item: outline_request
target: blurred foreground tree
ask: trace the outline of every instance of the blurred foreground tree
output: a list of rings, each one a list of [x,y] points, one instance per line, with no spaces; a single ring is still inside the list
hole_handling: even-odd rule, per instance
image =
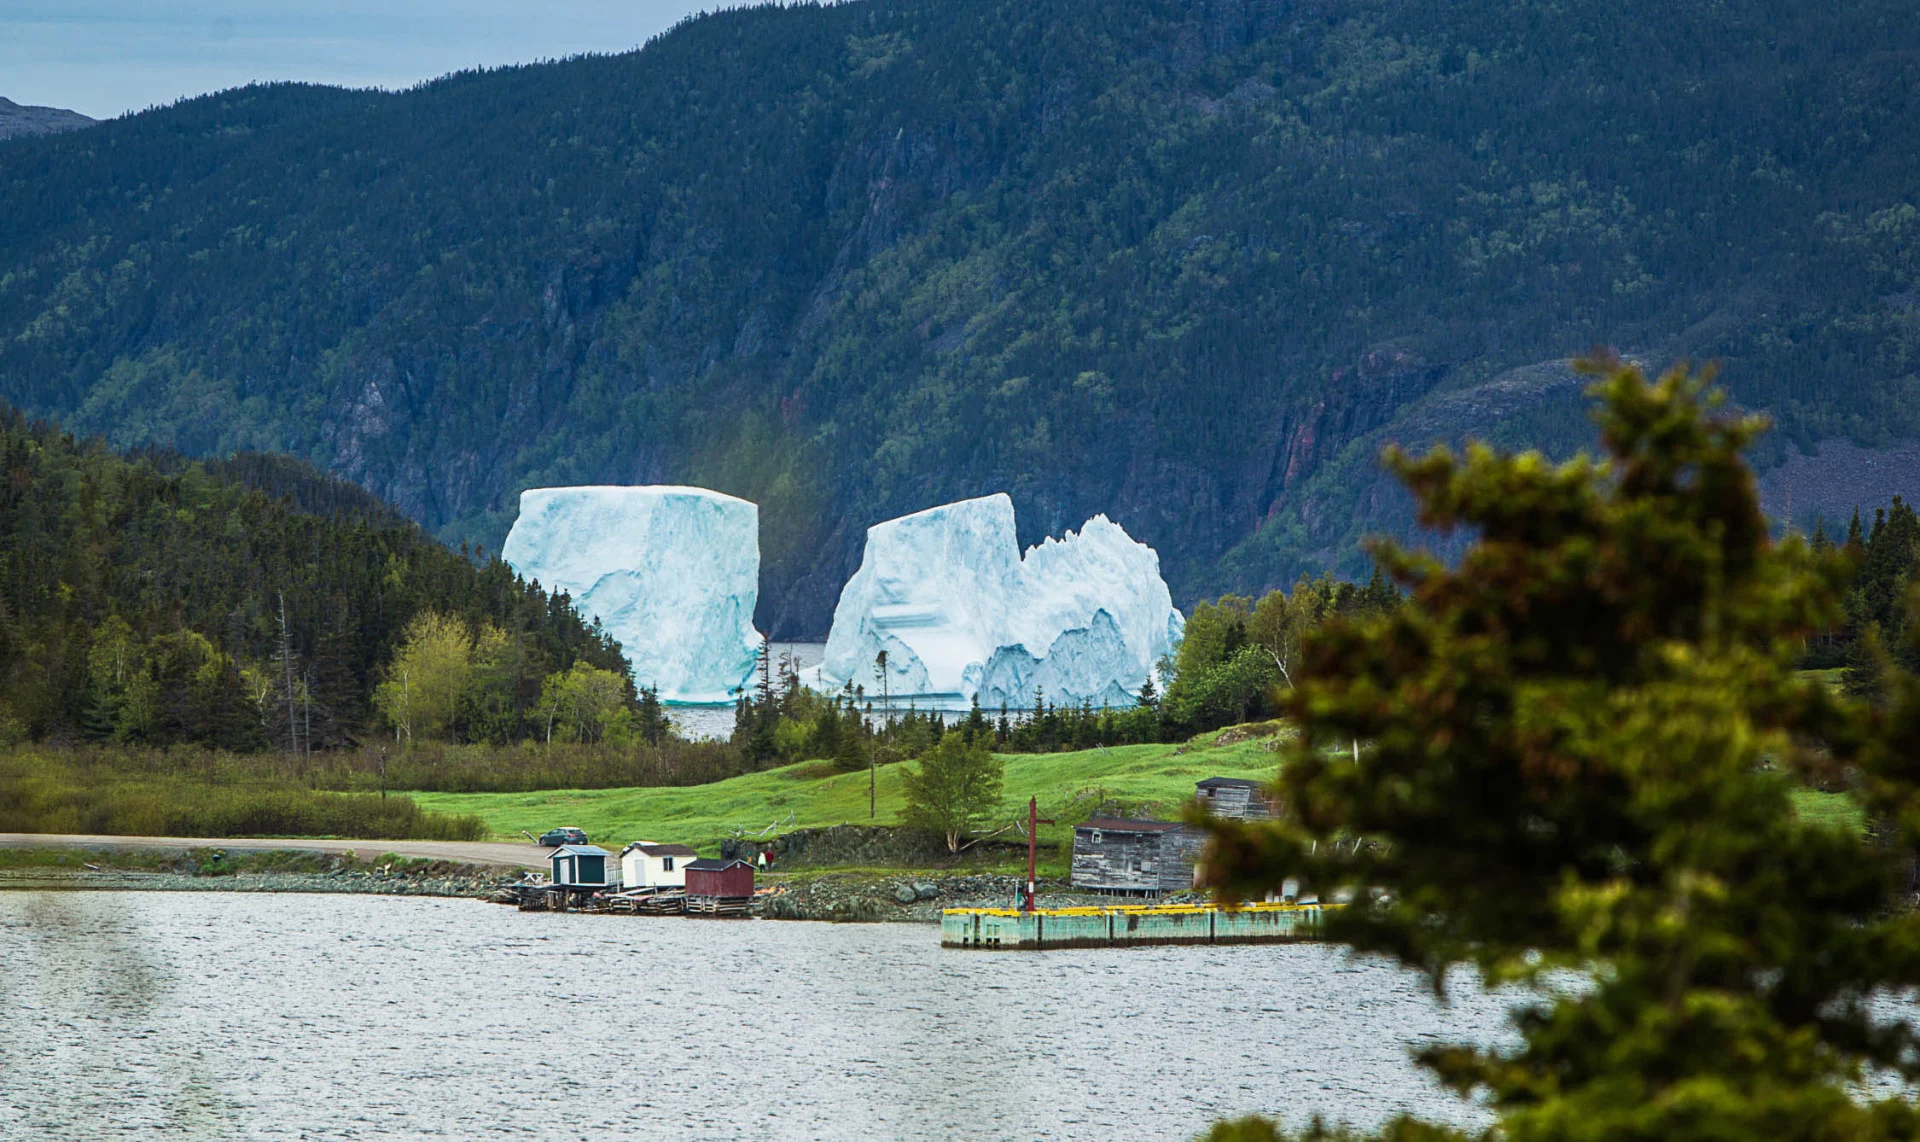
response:
[[[1388,455],[1432,528],[1470,527],[1479,538],[1456,570],[1386,545],[1377,554],[1414,601],[1383,616],[1337,619],[1307,636],[1287,706],[1303,732],[1280,778],[1288,818],[1269,826],[1216,822],[1208,876],[1227,894],[1254,895],[1290,876],[1355,902],[1329,915],[1326,934],[1358,950],[1391,954],[1443,987],[1449,967],[1472,964],[1484,985],[1522,984],[1536,997],[1516,1014],[1520,1043],[1500,1048],[1430,1047],[1417,1058],[1453,1090],[1482,1099],[1498,1124],[1478,1133],[1401,1118],[1371,1136],[1386,1139],[1634,1140],[1915,1138],[1920,1122],[1911,1094],[1859,1085],[1871,1073],[1913,1081],[1920,1055],[1908,1007],[1880,1001],[1920,982],[1920,916],[1897,904],[1920,815],[1920,687],[1898,675],[1882,708],[1852,702],[1792,670],[1804,637],[1839,621],[1846,554],[1771,543],[1742,452],[1762,425],[1721,415],[1707,378],[1675,369],[1650,385],[1635,367],[1591,363],[1607,460],[1552,465],[1537,454]],[[1828,775],[1849,768],[1870,819],[1887,823],[1877,839],[1797,818],[1794,778]],[[1219,1125],[1214,1139],[1363,1137],[1317,1124],[1292,1136],[1261,1120]]]

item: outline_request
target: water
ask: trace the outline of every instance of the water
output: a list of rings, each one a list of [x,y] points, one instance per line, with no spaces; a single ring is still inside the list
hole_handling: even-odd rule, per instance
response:
[[[326,895],[11,891],[0,897],[0,1138],[311,1139],[429,1138],[572,1142],[582,1139],[1160,1139],[1188,1137],[1223,1115],[1314,1112],[1371,1125],[1402,1108],[1466,1123],[1472,1114],[1408,1064],[1406,1046],[1439,1038],[1486,1041],[1502,1032],[1500,1003],[1467,990],[1441,1010],[1408,973],[1324,947],[1153,948],[1020,953],[943,951],[931,926],[705,921],[537,914],[471,901]]]
[[[668,710],[670,717],[680,735],[696,740],[728,738],[733,732],[735,712],[731,703],[720,705],[686,705],[670,704]],[[825,643],[772,642],[770,648],[776,668],[783,655],[791,657],[797,669],[804,670],[817,665],[824,659]]]

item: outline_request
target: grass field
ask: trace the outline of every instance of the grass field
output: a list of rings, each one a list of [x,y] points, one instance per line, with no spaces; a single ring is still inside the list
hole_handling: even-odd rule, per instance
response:
[[[520,831],[536,833],[561,824],[582,827],[598,843],[614,849],[634,839],[689,843],[711,853],[722,838],[778,826],[777,831],[844,824],[894,824],[903,805],[899,764],[878,770],[877,813],[869,818],[867,773],[832,774],[821,762],[808,762],[696,787],[550,791],[514,794],[411,794],[424,810],[480,816],[497,840],[525,840]],[[1046,755],[1007,755],[1001,821],[1024,817],[1029,796],[1038,798],[1041,816],[1067,822],[1083,819],[1101,802],[1118,802],[1133,812],[1172,815],[1193,795],[1195,782],[1211,776],[1271,779],[1276,761],[1267,739],[1219,745],[1203,740],[1183,745],[1138,745]],[[1067,837],[1065,824],[1041,828],[1043,843]]]
[[[522,831],[536,834],[557,825],[581,826],[598,843],[615,849],[634,839],[689,843],[710,854],[726,836],[844,824],[894,824],[903,805],[899,764],[878,770],[876,815],[868,816],[868,773],[835,774],[823,762],[808,762],[701,786],[548,791],[497,794],[411,793],[422,810],[476,816],[486,823],[493,840],[523,840]],[[1271,779],[1275,764],[1270,738],[1220,745],[1207,738],[1182,745],[1138,745],[1047,755],[1008,755],[1000,822],[1024,816],[1028,797],[1037,797],[1042,816],[1069,823],[1084,819],[1098,804],[1115,803],[1142,815],[1174,816],[1192,795],[1195,781],[1211,776]],[[1798,789],[1793,795],[1797,810],[1806,819],[1857,829],[1863,824],[1858,807],[1845,795]],[[1042,844],[1058,844],[1069,836],[1066,823],[1040,829]]]

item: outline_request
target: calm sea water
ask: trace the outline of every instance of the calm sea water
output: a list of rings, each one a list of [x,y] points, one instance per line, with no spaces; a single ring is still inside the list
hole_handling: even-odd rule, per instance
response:
[[[1501,1003],[1466,988],[1444,1009],[1406,972],[1317,945],[988,954],[939,949],[933,928],[531,914],[477,902],[411,898],[203,893],[0,892],[0,1138],[277,1139],[937,1139],[1160,1139],[1189,1137],[1219,1117],[1259,1112],[1375,1123],[1401,1109],[1467,1122],[1473,1112],[1437,1089],[1407,1062],[1407,1047],[1436,1039],[1486,1041],[1503,1035]]]

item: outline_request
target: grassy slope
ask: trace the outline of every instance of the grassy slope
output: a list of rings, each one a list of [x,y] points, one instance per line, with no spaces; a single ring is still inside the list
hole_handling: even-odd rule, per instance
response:
[[[520,830],[536,832],[558,825],[579,825],[597,842],[616,846],[639,838],[690,843],[709,851],[724,837],[778,823],[781,829],[869,822],[867,772],[816,777],[823,767],[814,761],[697,787],[548,791],[520,794],[411,794],[424,810],[480,815],[499,839],[518,840]],[[1008,756],[1001,819],[1023,817],[1028,797],[1037,797],[1042,815],[1068,821],[1085,817],[1094,804],[1106,799],[1170,815],[1193,794],[1194,783],[1209,776],[1271,778],[1276,756],[1257,741],[1220,746],[1197,742],[1185,746],[1141,745],[1056,754]],[[877,822],[892,825],[903,805],[900,765],[879,770]],[[1041,829],[1042,842],[1065,836],[1063,826]]]
[[[486,822],[495,839],[522,840],[521,830],[537,833],[558,825],[578,825],[597,842],[613,848],[635,839],[685,842],[712,853],[721,838],[778,825],[778,830],[868,822],[868,776],[864,771],[822,777],[824,763],[808,762],[701,786],[596,790],[560,790],[510,794],[410,793],[423,810],[453,814],[475,814]],[[1046,755],[1008,755],[1001,821],[1023,816],[1028,797],[1037,797],[1042,815],[1069,822],[1084,818],[1099,801],[1114,801],[1154,815],[1176,815],[1201,778],[1216,776],[1268,779],[1274,775],[1275,755],[1259,740],[1221,746],[1198,740],[1182,746],[1144,745]],[[1858,829],[1863,824],[1859,809],[1846,795],[1797,789],[1794,805],[1805,818]],[[893,825],[903,805],[899,764],[879,770],[876,822]],[[1042,827],[1041,843],[1057,843],[1067,837],[1065,826]]]

